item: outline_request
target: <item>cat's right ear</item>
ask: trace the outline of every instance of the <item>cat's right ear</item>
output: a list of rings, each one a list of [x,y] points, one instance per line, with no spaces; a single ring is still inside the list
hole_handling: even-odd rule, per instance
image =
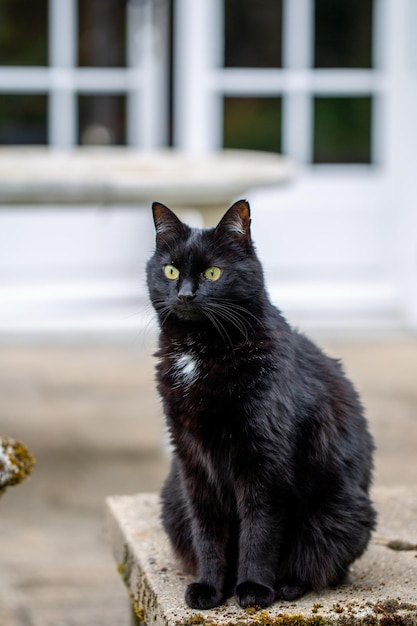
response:
[[[176,215],[166,206],[158,202],[154,202],[152,205],[153,216],[156,232],[156,236],[157,240],[164,240],[166,236],[180,234],[184,232],[184,225]]]

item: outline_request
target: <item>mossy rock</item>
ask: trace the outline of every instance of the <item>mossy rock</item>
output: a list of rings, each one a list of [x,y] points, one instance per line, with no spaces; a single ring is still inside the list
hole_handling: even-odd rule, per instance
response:
[[[13,486],[22,482],[31,472],[35,461],[32,455],[22,443],[10,438],[0,437],[0,496],[4,493],[7,488]]]

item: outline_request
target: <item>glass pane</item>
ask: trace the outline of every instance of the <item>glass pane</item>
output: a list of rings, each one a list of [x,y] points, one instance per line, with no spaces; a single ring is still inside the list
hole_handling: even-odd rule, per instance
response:
[[[43,145],[47,143],[47,96],[38,94],[34,95],[28,94],[0,94],[0,144],[5,145]]]
[[[280,152],[281,148],[281,98],[271,97],[260,98],[256,97],[225,97],[224,102],[224,148],[249,149],[276,152]]]
[[[373,11],[373,0],[315,0],[315,68],[370,68],[372,64],[372,33]]]
[[[126,120],[125,109],[126,99],[124,95],[93,94],[95,95],[79,95],[79,143],[83,145],[124,145],[126,142]]]
[[[118,67],[126,65],[126,2],[118,0],[79,0],[78,5],[78,58],[79,66],[102,67]]]
[[[224,0],[225,40],[225,67],[281,67],[282,63],[281,51],[282,45],[282,0]]]
[[[372,101],[371,97],[315,97],[314,102],[314,163],[371,163],[371,131]]]
[[[47,65],[48,61],[48,0],[0,0],[0,64],[6,66],[38,66]]]

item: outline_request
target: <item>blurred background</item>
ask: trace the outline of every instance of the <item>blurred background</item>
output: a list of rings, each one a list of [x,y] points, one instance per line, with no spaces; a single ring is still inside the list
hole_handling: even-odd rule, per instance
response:
[[[22,438],[38,459],[32,479],[3,496],[0,514],[0,623],[5,626],[129,624],[128,598],[117,574],[103,528],[105,495],[159,489],[168,464],[160,405],[152,384],[156,332],[146,294],[144,268],[153,246],[153,227],[148,200],[105,195],[108,171],[100,171],[102,155],[123,170],[126,155],[141,155],[141,169],[129,164],[122,187],[151,174],[143,165],[171,149],[195,162],[224,149],[279,154],[296,168],[278,182],[252,188],[241,180],[241,192],[251,201],[254,235],[271,297],[291,322],[318,340],[333,356],[342,357],[364,400],[377,444],[375,481],[378,486],[416,483],[417,405],[417,184],[415,147],[417,143],[417,3],[413,0],[33,0],[0,0],[0,434]],[[66,173],[68,154],[82,158],[77,177],[78,202],[68,200]],[[159,200],[171,204],[164,168],[151,166]],[[217,191],[214,176],[200,194],[200,204],[210,205]],[[186,206],[194,223],[210,222],[210,216]],[[42,162],[42,190],[32,166]],[[212,220],[235,199],[231,194],[224,206],[216,206]],[[90,198],[92,180],[103,191]],[[180,174],[186,189],[188,172]]]

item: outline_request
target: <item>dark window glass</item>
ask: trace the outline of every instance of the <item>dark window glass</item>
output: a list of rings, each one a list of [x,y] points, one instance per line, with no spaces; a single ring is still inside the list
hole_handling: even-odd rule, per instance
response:
[[[249,149],[276,152],[280,152],[281,148],[281,99],[274,97],[225,97],[224,102],[224,148]]]
[[[48,61],[48,0],[0,0],[0,64],[4,66],[40,66],[47,65]]]
[[[372,101],[371,97],[315,97],[314,102],[314,163],[371,163],[371,131]]]
[[[372,38],[373,0],[315,0],[315,44],[314,48],[315,60],[315,68],[370,68],[372,64]]]
[[[126,142],[126,97],[121,95],[95,94],[79,95],[79,143],[83,145],[124,145]]]
[[[125,29],[126,21],[126,2],[119,0],[79,0],[78,5],[78,61],[80,66],[101,67],[122,67],[126,65],[126,33]]]
[[[282,0],[224,0],[225,38],[225,67],[282,67]]]
[[[47,143],[47,95],[34,94],[0,94],[0,144],[5,145],[43,145]]]

